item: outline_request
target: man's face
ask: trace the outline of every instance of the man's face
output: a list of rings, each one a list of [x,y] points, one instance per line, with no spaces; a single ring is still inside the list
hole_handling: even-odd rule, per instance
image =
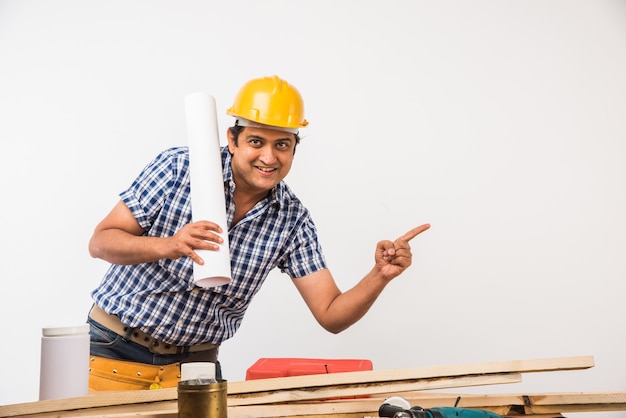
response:
[[[237,190],[253,194],[265,194],[286,177],[291,168],[296,144],[295,135],[277,130],[262,128],[245,127],[239,134],[238,145],[234,143],[232,135],[228,133],[230,154],[232,154],[232,167],[234,179],[237,186]]]

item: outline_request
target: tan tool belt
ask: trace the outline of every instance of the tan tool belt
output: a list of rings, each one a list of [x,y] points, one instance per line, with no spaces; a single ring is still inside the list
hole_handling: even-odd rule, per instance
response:
[[[101,391],[112,390],[116,391],[129,390],[139,390],[169,388],[176,387],[181,378],[180,363],[176,363],[160,366],[133,362],[129,361],[106,358],[90,355],[89,384],[89,389],[93,391]]]
[[[89,314],[90,318],[121,336],[126,337],[131,341],[141,345],[147,348],[153,353],[166,355],[167,354],[176,354],[193,353],[215,349],[217,349],[218,345],[210,343],[192,346],[177,346],[163,342],[154,338],[137,328],[133,328],[129,335],[129,327],[123,324],[116,315],[110,315],[94,304]]]

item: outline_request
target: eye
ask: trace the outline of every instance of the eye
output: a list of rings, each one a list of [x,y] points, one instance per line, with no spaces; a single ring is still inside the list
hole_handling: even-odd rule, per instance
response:
[[[283,150],[287,150],[289,149],[291,145],[290,142],[286,142],[280,141],[281,142],[277,142],[276,145],[277,148]]]

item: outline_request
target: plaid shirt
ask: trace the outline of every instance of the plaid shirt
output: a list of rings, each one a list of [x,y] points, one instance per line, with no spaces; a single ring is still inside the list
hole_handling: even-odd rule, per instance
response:
[[[272,269],[277,267],[292,278],[301,277],[327,267],[318,239],[315,226],[308,211],[284,182],[280,183],[237,224],[233,227],[234,208],[233,193],[235,186],[232,175],[230,154],[224,146],[222,153],[231,263],[232,283],[206,290],[193,285],[193,262],[187,256],[176,260],[162,259],[155,262],[132,265],[111,265],[100,284],[92,293],[95,303],[108,313],[118,315],[124,324],[141,329],[159,340],[181,346],[195,345],[208,342],[220,343],[233,336],[239,327],[247,307]],[[190,195],[189,156],[187,147],[177,147],[164,151],[145,167],[129,188],[119,195],[149,236],[170,237],[191,220]]]

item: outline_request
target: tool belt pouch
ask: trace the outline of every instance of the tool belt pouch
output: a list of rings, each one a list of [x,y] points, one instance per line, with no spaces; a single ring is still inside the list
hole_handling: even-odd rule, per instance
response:
[[[140,390],[176,387],[181,378],[180,363],[175,363],[161,366],[114,359],[111,359],[90,355],[89,389],[95,391],[116,390]]]

